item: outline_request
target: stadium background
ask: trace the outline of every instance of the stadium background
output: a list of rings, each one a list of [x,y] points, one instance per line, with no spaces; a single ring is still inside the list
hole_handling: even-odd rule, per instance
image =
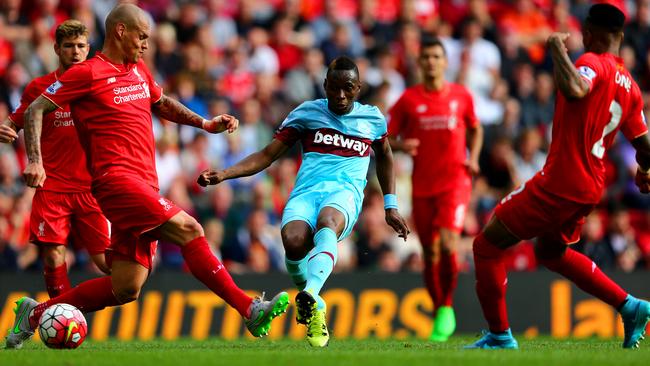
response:
[[[327,62],[340,55],[351,55],[358,63],[364,83],[361,101],[377,105],[385,113],[405,89],[418,81],[417,58],[419,39],[433,34],[443,39],[449,58],[448,79],[467,85],[475,99],[476,112],[486,132],[481,162],[482,174],[476,180],[458,256],[464,273],[457,295],[459,304],[476,304],[472,283],[471,240],[488,218],[499,199],[542,167],[549,142],[554,100],[551,58],[544,52],[544,40],[553,30],[572,33],[567,46],[573,59],[581,55],[580,28],[590,1],[514,0],[403,0],[287,0],[191,1],[151,0],[136,3],[148,11],[155,25],[146,60],[158,81],[170,95],[205,117],[229,112],[241,120],[240,130],[232,135],[211,135],[154,118],[158,170],[162,193],[202,222],[212,249],[248,288],[289,287],[286,277],[270,273],[285,272],[279,230],[280,217],[300,162],[298,148],[255,177],[231,181],[206,190],[194,184],[199,171],[209,167],[226,167],[265,145],[288,112],[304,100],[323,97],[322,83]],[[117,1],[109,0],[4,0],[0,5],[0,119],[17,107],[23,89],[30,79],[55,69],[58,61],[53,51],[53,30],[66,18],[78,18],[90,28],[91,55],[101,47],[104,18]],[[576,246],[607,271],[617,272],[624,284],[647,297],[650,293],[640,274],[623,275],[650,269],[650,197],[641,196],[631,180],[636,167],[632,148],[620,135],[607,157],[608,187],[597,210],[587,218],[582,240]],[[384,223],[382,198],[371,166],[364,209],[353,235],[340,244],[339,262],[328,289],[347,289],[360,298],[364,289],[383,286],[372,278],[386,279],[385,288],[400,296],[420,286],[421,258],[416,234],[403,244]],[[0,304],[6,304],[21,288],[33,294],[42,287],[41,266],[36,248],[27,244],[32,189],[26,188],[20,177],[26,161],[22,138],[13,145],[0,145]],[[629,17],[621,56],[643,91],[647,116],[650,108],[650,0],[618,1]],[[541,284],[539,302],[528,297],[532,285],[513,288],[510,294],[524,305],[552,300],[554,277],[537,271],[530,243],[525,243],[509,253],[509,269],[533,273],[511,276]],[[174,272],[187,272],[177,247],[160,242],[155,271],[165,278],[181,278],[177,281],[157,282],[150,288],[164,292],[187,291],[190,281]],[[398,154],[396,168],[400,211],[410,217],[410,158]],[[68,262],[76,276],[86,277],[97,273],[83,251],[71,251]],[[583,334],[617,335],[613,324],[610,331],[598,334],[598,326]],[[465,330],[477,330],[484,324],[478,319]],[[552,333],[550,323],[537,328],[539,332]],[[569,312],[579,314],[577,304],[571,303]],[[550,319],[549,307],[543,313],[534,315]],[[525,332],[527,319],[516,331]],[[74,238],[76,248],[84,238]],[[4,306],[2,320],[9,309]]]

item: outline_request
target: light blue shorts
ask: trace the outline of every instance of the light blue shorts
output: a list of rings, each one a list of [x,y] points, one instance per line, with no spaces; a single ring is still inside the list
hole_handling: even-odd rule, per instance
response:
[[[306,222],[312,230],[316,229],[319,212],[325,207],[332,207],[341,212],[345,218],[345,228],[337,240],[341,241],[350,234],[358,218],[361,209],[362,203],[355,191],[341,187],[339,187],[335,190],[312,189],[291,197],[285,206],[282,217],[282,227],[292,221],[298,220]]]

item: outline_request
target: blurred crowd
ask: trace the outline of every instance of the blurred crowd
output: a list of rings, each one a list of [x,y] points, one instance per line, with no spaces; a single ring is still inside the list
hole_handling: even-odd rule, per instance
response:
[[[324,97],[322,84],[328,62],[341,55],[353,56],[359,67],[363,86],[360,101],[376,105],[385,113],[407,87],[419,82],[417,58],[421,38],[435,36],[443,40],[449,60],[447,79],[465,85],[473,95],[478,118],[486,131],[481,161],[482,174],[474,180],[474,190],[459,251],[462,270],[472,270],[471,241],[488,219],[496,203],[511,190],[534,175],[543,165],[548,150],[555,95],[551,61],[543,43],[554,30],[571,33],[566,46],[574,60],[582,53],[580,28],[590,4],[589,0],[154,0],[135,1],[150,14],[154,27],[145,60],[166,92],[205,118],[226,112],[241,119],[240,129],[234,134],[208,135],[198,130],[153,118],[161,193],[202,222],[213,250],[233,273],[285,271],[279,227],[282,209],[291,191],[300,160],[300,151],[297,147],[263,173],[204,189],[195,184],[198,173],[207,168],[225,168],[267,144],[288,112],[303,101]],[[117,0],[1,0],[0,5],[0,120],[18,106],[23,88],[32,78],[56,69],[58,60],[53,50],[54,27],[67,18],[79,19],[90,28],[91,55],[102,47],[104,31],[103,21]],[[607,189],[598,208],[586,219],[581,242],[575,245],[604,269],[630,271],[650,267],[650,197],[640,195],[632,180],[636,167],[633,149],[620,135],[607,157],[608,174]],[[422,263],[416,234],[403,243],[384,222],[383,200],[371,165],[363,212],[352,235],[341,243],[337,271],[420,271]],[[32,190],[26,188],[20,177],[26,161],[22,137],[13,145],[0,146],[0,270],[38,270],[40,265],[36,247],[28,244],[28,227]],[[621,57],[644,92],[646,115],[650,115],[650,0],[619,0],[628,17]],[[396,154],[396,170],[400,211],[410,217],[410,157]],[[514,270],[534,270],[536,266],[531,243],[525,243],[510,251],[509,267]],[[158,267],[185,269],[179,248],[161,241],[156,258]],[[69,262],[80,268],[91,268],[84,251],[69,251]],[[84,238],[75,237],[69,247],[82,248]]]

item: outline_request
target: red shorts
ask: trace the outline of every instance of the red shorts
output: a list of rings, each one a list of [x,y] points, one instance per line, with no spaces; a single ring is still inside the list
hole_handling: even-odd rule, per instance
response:
[[[139,177],[127,176],[105,176],[94,182],[92,190],[103,212],[112,224],[111,245],[107,251],[107,263],[111,263],[113,259],[119,258],[136,262],[151,270],[158,240],[143,234],[162,225],[181,210],[170,201],[160,196],[157,189],[144,182]]]
[[[67,245],[70,238],[71,230],[74,231],[76,237],[81,239],[81,245],[92,255],[104,253],[110,242],[109,235],[109,223],[102,213],[97,202],[90,192],[63,193],[38,189],[33,197],[30,221],[30,241],[37,244],[44,244]]]
[[[425,246],[433,243],[436,232],[439,228],[445,228],[460,233],[463,227],[467,206],[470,200],[471,194],[471,190],[467,189],[457,189],[452,191],[446,192],[430,197],[413,197],[412,201],[413,203],[412,213],[417,232],[421,242]]]
[[[496,217],[519,239],[526,240],[536,237],[558,241],[567,244],[572,244],[580,240],[581,228],[585,221],[585,217],[592,211],[595,205],[575,202],[562,198],[544,190],[539,185],[538,180],[534,177],[504,198],[497,206],[495,210]]]

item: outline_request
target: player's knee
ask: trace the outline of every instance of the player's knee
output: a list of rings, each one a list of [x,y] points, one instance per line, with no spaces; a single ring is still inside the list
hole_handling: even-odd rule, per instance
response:
[[[181,228],[184,234],[188,237],[192,239],[197,237],[204,236],[204,232],[202,227],[197,220],[192,217],[188,215],[183,222]]]
[[[440,251],[444,254],[448,255],[453,254],[456,252],[457,245],[457,241],[455,238],[451,237],[449,238],[441,238],[440,247]]]
[[[306,246],[308,239],[305,233],[283,232],[282,234],[282,238],[287,258],[291,260],[299,260],[303,258],[307,254],[308,250]]]
[[[136,284],[125,284],[114,288],[114,294],[117,300],[122,304],[128,303],[134,301],[138,299],[140,293],[141,287]]]
[[[428,246],[423,246],[423,260],[427,263],[436,263],[438,262],[440,257],[440,253],[439,251],[434,249],[433,245],[426,245]]]
[[[43,248],[42,256],[44,263],[47,267],[54,268],[61,266],[65,263],[65,247],[61,245],[52,246],[48,245],[44,245]]]

